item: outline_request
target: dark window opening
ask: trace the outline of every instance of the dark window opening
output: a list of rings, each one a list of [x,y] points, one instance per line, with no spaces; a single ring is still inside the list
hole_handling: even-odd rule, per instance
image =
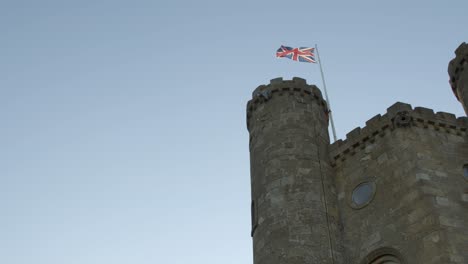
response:
[[[465,164],[463,167],[463,175],[466,180],[468,180],[468,164]]]
[[[253,237],[253,236],[258,224],[257,221],[257,214],[256,205],[254,201],[255,200],[252,200],[251,205],[251,222],[252,228],[251,233],[251,237]]]

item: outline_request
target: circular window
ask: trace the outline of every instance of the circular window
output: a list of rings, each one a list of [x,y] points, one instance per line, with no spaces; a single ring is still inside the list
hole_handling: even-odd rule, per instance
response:
[[[370,264],[400,264],[401,262],[395,256],[391,255],[383,255],[385,256],[381,256],[371,262]]]
[[[352,198],[352,207],[358,209],[363,207],[370,203],[370,202],[373,198],[375,193],[375,184],[372,182],[364,182],[355,187],[352,193],[351,200]]]
[[[463,175],[466,180],[468,180],[468,164],[465,164],[463,167]]]
[[[396,250],[392,248],[384,247],[385,248],[380,248],[372,252],[359,263],[364,264],[405,264],[407,263],[404,259],[402,255]]]

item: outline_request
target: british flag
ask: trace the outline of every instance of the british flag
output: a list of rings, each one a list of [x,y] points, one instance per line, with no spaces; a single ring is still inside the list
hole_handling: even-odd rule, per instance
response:
[[[299,48],[293,48],[285,46],[282,45],[277,51],[276,53],[276,57],[285,57],[296,61],[312,63],[316,63],[316,61],[314,57],[314,48],[301,47]]]

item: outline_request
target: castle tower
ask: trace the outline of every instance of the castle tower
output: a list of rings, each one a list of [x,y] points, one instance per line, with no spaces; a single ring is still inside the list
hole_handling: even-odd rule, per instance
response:
[[[338,197],[338,205],[342,226],[343,253],[346,257],[346,263],[355,264],[398,263],[417,264],[468,263],[468,178],[464,173],[464,167],[468,160],[468,117],[457,118],[452,114],[441,112],[434,113],[432,109],[417,107],[402,103],[395,103],[382,115],[377,115],[368,121],[365,127],[355,129],[347,134],[346,139],[337,141],[329,147]]]
[[[461,102],[465,110],[465,112],[468,116],[468,44],[462,43],[455,51],[456,56],[449,64],[448,70],[450,78],[450,83],[453,91],[458,100]]]
[[[271,80],[269,85],[259,86],[253,93],[253,98],[247,104],[247,125],[250,135],[252,210],[252,232],[255,264],[269,264],[340,263],[337,223],[338,215],[334,187],[332,180],[333,172],[329,161],[328,110],[318,87],[307,85],[304,79],[295,78],[291,81],[284,81],[280,78]]]
[[[367,121],[365,127],[351,130],[344,139],[330,144],[328,133],[328,109],[317,87],[306,84],[305,80],[298,78],[286,82],[279,78],[257,88],[247,106],[247,126],[250,133],[252,204],[252,232],[255,264],[294,264],[315,263],[336,264],[421,263],[434,264],[447,263],[460,264],[468,262],[468,117],[457,117],[451,113],[439,112],[398,102],[388,108],[386,113],[377,115]],[[454,93],[468,114],[468,44],[464,43],[456,51],[456,56],[449,65],[450,82]]]

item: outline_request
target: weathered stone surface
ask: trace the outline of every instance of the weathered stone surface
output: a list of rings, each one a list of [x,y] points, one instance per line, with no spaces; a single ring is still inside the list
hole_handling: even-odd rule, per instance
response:
[[[450,78],[450,84],[454,93],[457,98],[462,104],[468,116],[468,43],[463,43],[455,50],[456,57],[450,62],[448,67],[448,71]]]
[[[258,100],[255,96],[249,104],[248,125],[251,137],[250,147],[251,157],[251,173],[253,213],[253,229],[254,258],[256,264],[311,263],[341,263],[341,244],[338,223],[339,218],[332,174],[334,169],[330,166],[328,149],[329,143],[327,109],[318,88],[306,84],[305,80],[298,78],[288,81],[278,78],[272,80],[269,85],[258,87],[263,91],[271,91],[271,97],[267,102]]]
[[[463,166],[468,163],[468,124],[466,116],[457,118],[451,114],[418,107],[412,108],[409,104],[397,103],[387,109],[387,113],[375,116],[367,122],[365,127],[356,129],[347,134],[347,138],[330,144],[328,130],[327,107],[317,87],[306,84],[305,80],[296,77],[291,81],[276,78],[267,85],[261,85],[254,91],[252,100],[247,104],[247,121],[250,138],[252,199],[252,230],[255,264],[303,264],[308,263],[353,264],[367,264],[376,261],[399,261],[403,263],[468,263],[468,181],[463,176]],[[363,207],[355,206],[351,198],[355,187],[364,182],[372,182],[375,188],[370,200]],[[456,54],[464,54],[463,49]]]

